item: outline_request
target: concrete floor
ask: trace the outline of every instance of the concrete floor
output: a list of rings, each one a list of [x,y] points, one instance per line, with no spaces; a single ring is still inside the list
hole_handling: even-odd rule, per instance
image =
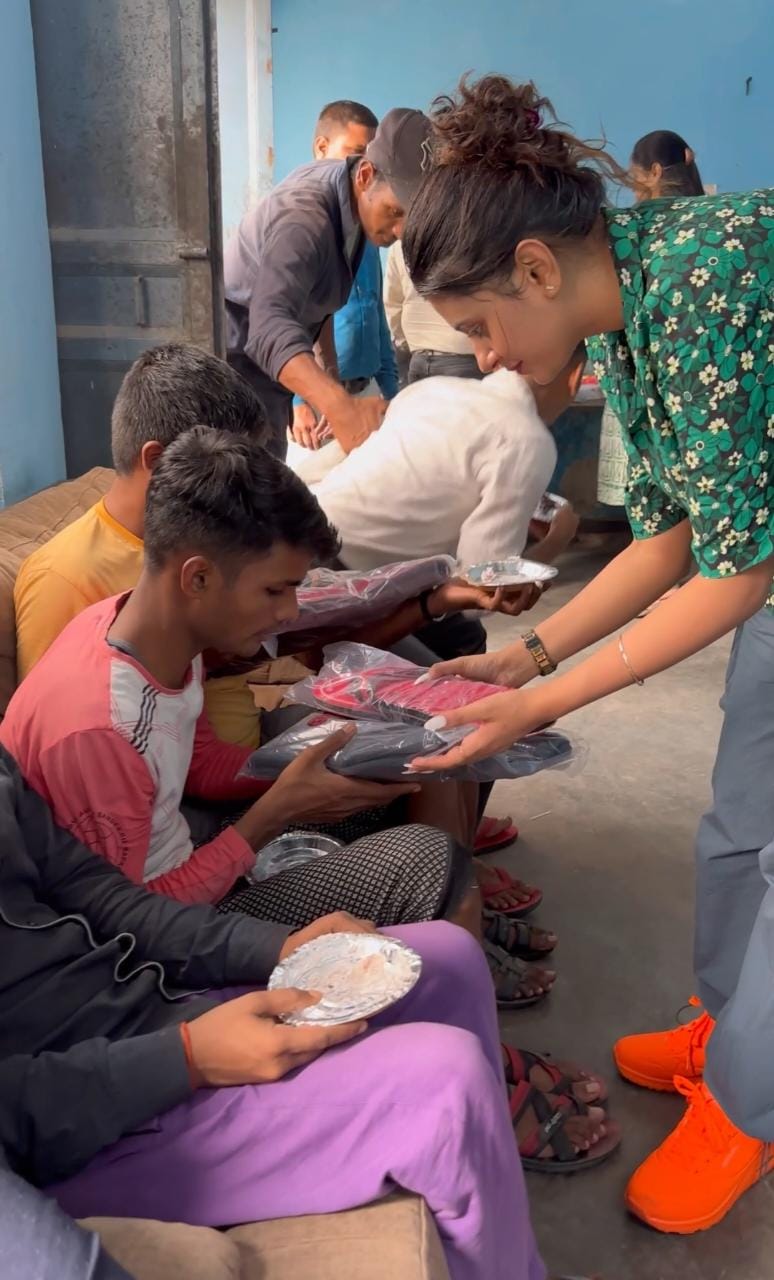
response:
[[[625,1129],[622,1149],[599,1169],[572,1176],[527,1175],[534,1225],[550,1272],[600,1276],[607,1280],[766,1280],[774,1275],[774,1177],[752,1189],[716,1229],[690,1237],[661,1236],[626,1215],[621,1197],[629,1174],[672,1128],[682,1113],[681,1099],[639,1090],[614,1077],[609,1048],[621,1034],[670,1026],[692,990],[691,947],[693,904],[692,847],[697,822],[706,804],[720,717],[717,707],[729,644],[726,640],[639,688],[633,688],[569,717],[565,727],[585,741],[589,752],[584,768],[575,775],[549,771],[530,780],[498,783],[488,812],[513,815],[522,834],[513,849],[490,858],[545,890],[545,900],[535,919],[559,932],[556,987],[541,1007],[503,1016],[503,1032],[510,1041],[607,1072],[611,1082],[610,1110]],[[603,565],[603,556],[574,551],[563,559],[556,585],[529,617],[532,626],[565,602]],[[498,647],[523,629],[524,622],[499,617],[490,623],[490,647]]]

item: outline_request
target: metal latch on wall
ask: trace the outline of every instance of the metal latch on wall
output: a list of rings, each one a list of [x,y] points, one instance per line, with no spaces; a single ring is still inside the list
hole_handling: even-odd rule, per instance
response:
[[[208,246],[204,245],[183,244],[177,246],[177,256],[183,260],[208,261],[210,257],[210,251]]]

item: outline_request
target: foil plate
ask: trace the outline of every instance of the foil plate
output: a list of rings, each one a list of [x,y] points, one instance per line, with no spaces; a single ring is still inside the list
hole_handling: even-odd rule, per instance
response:
[[[301,832],[286,832],[273,840],[259,851],[253,867],[245,876],[248,881],[255,883],[299,866],[319,857],[341,851],[345,846],[339,840],[314,832],[299,831]]]
[[[501,560],[482,562],[468,566],[464,571],[463,577],[469,584],[494,590],[502,586],[516,586],[534,583],[539,584],[548,581],[557,575],[558,570],[552,566],[514,556]]]
[[[293,1025],[336,1025],[372,1017],[403,998],[414,986],[420,975],[422,962],[418,953],[400,941],[374,933],[341,933],[324,935],[305,944],[277,965],[269,978],[268,989],[295,988],[322,993],[318,1004],[283,1016],[283,1021]]]

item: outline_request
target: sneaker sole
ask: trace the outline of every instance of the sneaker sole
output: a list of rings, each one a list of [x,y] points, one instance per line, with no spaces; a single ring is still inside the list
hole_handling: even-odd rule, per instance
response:
[[[772,1148],[763,1168],[759,1156],[751,1161],[747,1169],[741,1174],[734,1187],[722,1202],[704,1217],[679,1221],[660,1219],[642,1211],[625,1195],[626,1207],[632,1214],[651,1227],[663,1233],[684,1235],[696,1233],[710,1228],[720,1222],[744,1193],[774,1170],[774,1148]]]
[[[633,1068],[621,1062],[614,1049],[613,1055],[616,1067],[622,1078],[635,1085],[654,1091],[676,1093],[673,1082],[673,1076],[668,1081],[663,1077],[650,1076]],[[685,1076],[685,1078],[697,1082],[703,1077],[699,1076]]]

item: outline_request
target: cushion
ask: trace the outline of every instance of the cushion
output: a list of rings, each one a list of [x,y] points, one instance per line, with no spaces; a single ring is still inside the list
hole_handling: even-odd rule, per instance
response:
[[[100,1235],[108,1252],[138,1280],[168,1280],[172,1276],[185,1276],[186,1280],[449,1280],[441,1246],[430,1212],[420,1198],[398,1193],[378,1203],[342,1213],[276,1220],[236,1227],[224,1233],[181,1225],[129,1219],[88,1219],[82,1225]]]
[[[16,577],[22,561],[34,550],[76,519],[103,496],[111,483],[114,473],[108,468],[95,468],[79,478],[47,489],[0,512],[0,714],[4,712],[16,685],[16,641],[13,590]]]
[[[172,1280],[175,1276],[189,1280],[242,1280],[251,1273],[243,1271],[239,1245],[229,1240],[228,1235],[209,1228],[146,1220],[110,1218],[84,1219],[80,1225],[99,1235],[107,1251],[136,1280]]]

